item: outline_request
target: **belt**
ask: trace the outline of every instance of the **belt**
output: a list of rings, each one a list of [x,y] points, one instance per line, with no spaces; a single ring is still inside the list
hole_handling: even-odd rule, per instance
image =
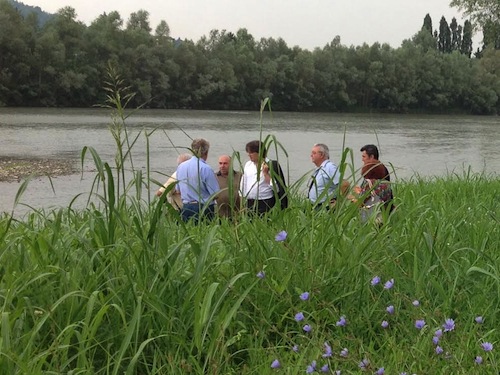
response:
[[[274,198],[274,196],[273,196],[269,198],[259,199],[251,198],[247,198],[247,201],[265,201],[270,200]]]
[[[191,201],[189,202],[183,202],[184,206],[186,204],[191,204],[196,205],[200,204],[205,205],[205,203],[201,203],[197,201]],[[208,205],[212,205],[215,203],[211,203]]]

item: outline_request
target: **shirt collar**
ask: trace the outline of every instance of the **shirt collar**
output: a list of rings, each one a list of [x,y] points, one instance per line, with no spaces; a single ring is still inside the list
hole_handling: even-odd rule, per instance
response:
[[[331,160],[327,159],[323,161],[320,166],[315,169],[319,169],[318,170],[325,167],[330,161]]]

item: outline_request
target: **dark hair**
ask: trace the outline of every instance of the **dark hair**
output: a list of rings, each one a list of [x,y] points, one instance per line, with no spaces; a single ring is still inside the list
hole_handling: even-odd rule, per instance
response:
[[[361,152],[365,151],[367,155],[372,156],[377,160],[379,159],[379,152],[377,146],[372,144],[370,144],[363,146],[360,150]]]
[[[260,150],[262,150],[261,156],[265,158],[267,154],[266,148],[260,140],[255,140],[247,143],[245,149],[247,153],[260,153]]]

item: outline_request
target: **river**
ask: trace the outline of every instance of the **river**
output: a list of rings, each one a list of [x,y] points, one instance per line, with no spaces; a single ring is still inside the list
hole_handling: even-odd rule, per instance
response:
[[[397,115],[265,112],[262,117],[258,111],[253,112],[170,110],[140,110],[131,113],[125,122],[131,139],[137,139],[132,152],[134,167],[145,172],[149,163],[152,179],[163,182],[175,169],[175,160],[178,152],[185,152],[192,138],[205,137],[211,144],[208,163],[217,170],[217,155],[240,152],[242,164],[247,160],[245,145],[250,140],[259,139],[260,134],[274,136],[279,143],[278,158],[292,184],[311,172],[310,149],[314,143],[326,143],[330,148],[331,159],[338,163],[344,146],[352,149],[353,172],[361,166],[359,147],[369,143],[379,144],[382,162],[389,166],[396,182],[416,176],[429,177],[455,173],[461,175],[469,168],[474,172],[484,172],[498,177],[500,169],[500,119],[496,117],[422,115]],[[0,157],[47,158],[69,158],[79,166],[81,151],[86,146],[95,148],[102,160],[114,165],[116,145],[108,126],[112,123],[110,109],[58,109],[0,108]],[[84,205],[95,174],[92,159],[88,156],[85,161],[82,174],[51,178],[39,177],[31,180],[16,209],[18,213],[27,212],[27,205],[36,208],[67,206],[76,195],[82,194],[75,204],[80,207]],[[20,182],[0,182],[0,212],[12,210],[15,197],[20,186]],[[145,199],[154,196],[156,187],[142,193]],[[274,148],[269,154],[274,159],[276,155]]]

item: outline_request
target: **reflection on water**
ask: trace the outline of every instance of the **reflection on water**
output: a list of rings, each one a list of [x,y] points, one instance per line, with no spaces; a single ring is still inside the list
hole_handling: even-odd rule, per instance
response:
[[[410,178],[416,174],[423,176],[441,175],[452,172],[461,173],[470,166],[474,172],[485,172],[497,175],[500,168],[500,142],[497,134],[500,124],[498,117],[390,115],[307,113],[263,113],[262,120],[259,112],[161,110],[141,110],[131,114],[127,121],[132,141],[138,135],[133,154],[134,166],[146,172],[149,166],[153,178],[161,182],[175,170],[175,160],[178,152],[184,152],[193,138],[202,137],[210,140],[211,146],[208,162],[215,170],[218,155],[239,152],[243,164],[247,158],[244,148],[248,141],[259,138],[262,124],[262,135],[274,135],[286,153],[278,146],[278,156],[292,183],[309,174],[313,167],[309,155],[313,143],[325,143],[330,147],[332,160],[338,163],[343,147],[353,148],[354,171],[360,167],[359,147],[368,143],[379,144],[382,153],[381,160],[392,166],[397,179]],[[115,142],[108,128],[111,122],[110,111],[106,109],[2,109],[0,111],[0,156],[16,157],[71,158],[79,165],[82,148],[86,146],[95,148],[103,160],[113,165],[116,147]],[[36,207],[46,207],[54,205],[66,205],[78,193],[90,191],[93,173],[87,172],[82,176],[67,176],[54,179],[55,196],[47,179],[42,178],[31,181],[22,201]],[[19,183],[0,183],[0,211],[11,210]],[[93,167],[89,154],[84,164],[84,170],[90,171]],[[146,151],[149,144],[149,159]],[[274,149],[269,152],[275,157]]]

